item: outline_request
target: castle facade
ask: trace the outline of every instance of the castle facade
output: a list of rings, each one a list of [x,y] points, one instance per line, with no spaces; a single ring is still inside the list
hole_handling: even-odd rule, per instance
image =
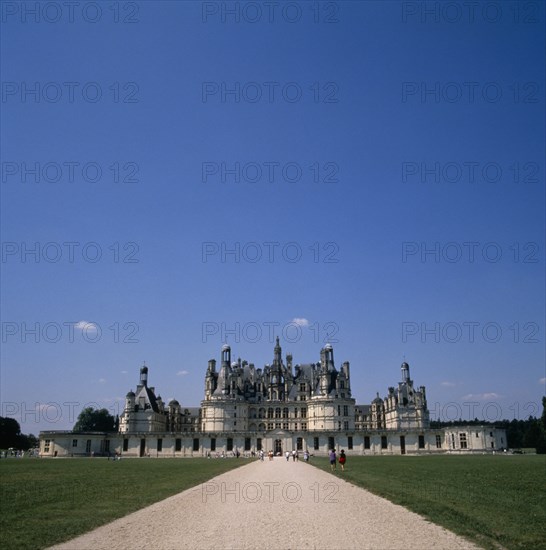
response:
[[[40,433],[40,451],[43,456],[76,456],[113,454],[144,457],[219,456],[272,450],[276,453],[297,450],[322,455],[332,448],[345,449],[352,454],[389,454],[494,451],[506,447],[505,431],[488,426],[430,429],[425,386],[415,387],[406,361],[401,365],[401,380],[396,387],[390,387],[384,399],[378,396],[368,405],[358,405],[352,396],[349,362],[343,362],[339,370],[335,367],[333,347],[329,344],[320,350],[320,362],[294,365],[292,355],[288,354],[283,361],[281,347],[277,336],[272,362],[261,368],[240,359],[232,362],[231,347],[223,345],[219,370],[214,359],[209,360],[205,376],[204,398],[198,408],[184,408],[174,399],[166,404],[148,383],[148,366],[140,368],[140,379],[135,391],[128,391],[119,421],[119,433],[82,433],[51,431]]]

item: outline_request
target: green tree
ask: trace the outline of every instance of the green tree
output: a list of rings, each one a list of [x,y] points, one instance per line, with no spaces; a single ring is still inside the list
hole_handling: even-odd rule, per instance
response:
[[[101,409],[93,409],[92,407],[84,408],[79,415],[76,423],[73,428],[73,431],[84,431],[90,431],[111,432],[115,431],[115,418],[105,408]]]
[[[538,421],[540,429],[540,434],[536,448],[538,454],[546,454],[546,396],[543,396],[542,399],[543,410],[542,415],[540,421]]]
[[[14,419],[9,417],[0,417],[0,448],[6,449],[12,447],[19,448],[20,438],[21,435],[19,423]]]
[[[534,417],[530,417],[528,421],[528,425],[523,437],[523,447],[533,448],[538,449],[536,448],[540,446],[542,433],[540,421]]]
[[[6,449],[12,447],[21,450],[27,450],[36,446],[38,441],[36,437],[32,434],[28,435],[22,434],[21,432],[19,423],[14,419],[9,417],[0,417],[0,449]]]

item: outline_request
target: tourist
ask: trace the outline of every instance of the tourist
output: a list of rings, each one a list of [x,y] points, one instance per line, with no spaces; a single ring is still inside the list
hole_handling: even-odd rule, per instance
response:
[[[344,471],[344,466],[346,462],[346,458],[345,451],[342,449],[340,453],[339,460],[339,462],[341,466],[342,471]]]
[[[335,449],[331,449],[329,453],[329,457],[331,469],[332,471],[336,470],[336,454]]]
[[[293,450],[292,453],[292,457],[294,463],[296,459],[296,450]]]
[[[286,461],[289,461],[290,454],[289,451],[286,451],[285,453]]]
[[[309,452],[306,450],[304,453],[304,461],[307,462],[308,462],[309,458]]]

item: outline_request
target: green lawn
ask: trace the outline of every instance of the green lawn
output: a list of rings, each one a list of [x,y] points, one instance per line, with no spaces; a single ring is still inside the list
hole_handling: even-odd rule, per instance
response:
[[[349,455],[344,473],[337,464],[336,475],[405,507],[489,549],[546,549],[546,455],[471,455],[355,457]],[[313,458],[311,463],[329,472],[330,468],[327,458]]]
[[[109,461],[103,458],[61,459],[14,459],[0,460],[0,547],[12,550],[19,549],[38,549],[69,539],[122,516],[206,481],[219,474],[249,462],[242,459],[124,459],[120,461]]]

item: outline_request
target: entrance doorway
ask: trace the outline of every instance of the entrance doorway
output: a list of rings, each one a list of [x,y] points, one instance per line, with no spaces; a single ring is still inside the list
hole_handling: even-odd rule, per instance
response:
[[[276,439],[274,443],[274,451],[275,455],[279,454],[282,455],[282,440],[278,439]]]
[[[145,439],[141,439],[140,442],[140,457],[143,457],[145,454],[146,445],[146,441]]]
[[[406,454],[405,441],[405,436],[400,436],[400,443],[401,453],[402,455]]]

